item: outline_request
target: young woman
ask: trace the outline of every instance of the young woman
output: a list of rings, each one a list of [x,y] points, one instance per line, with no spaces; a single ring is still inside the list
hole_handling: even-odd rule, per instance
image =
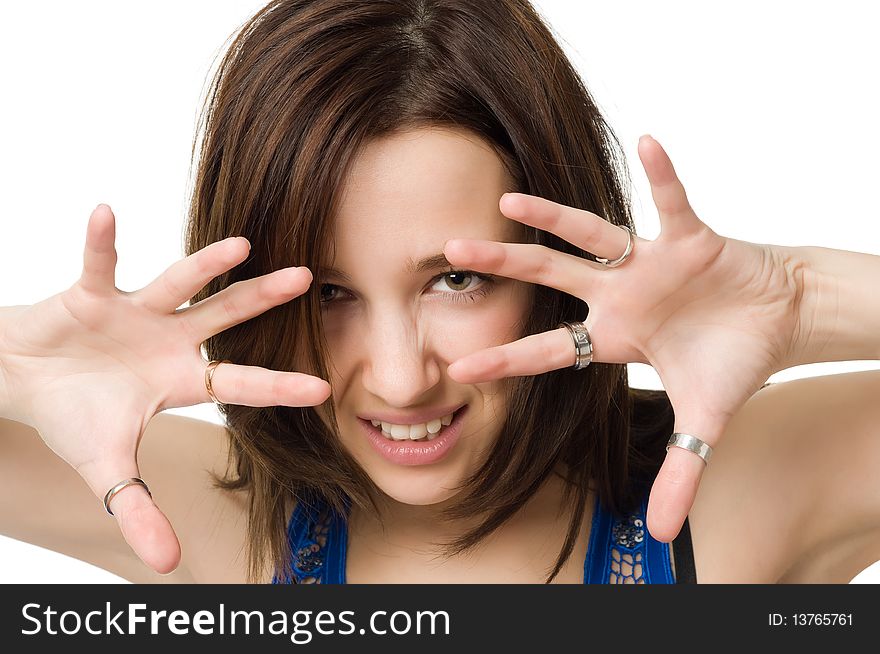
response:
[[[557,43],[526,0],[504,2],[284,0],[272,2],[246,25],[222,62],[207,107],[184,258],[143,289],[128,293],[115,288],[115,217],[100,204],[89,220],[82,276],[69,289],[32,306],[7,307],[0,314],[0,417],[0,488],[3,492],[2,533],[83,558],[134,581],[223,582],[768,582],[845,581],[880,556],[876,421],[880,372],[799,380],[760,390],[772,373],[803,363],[880,358],[880,306],[871,300],[880,257],[824,248],[757,244],[720,236],[696,216],[664,150],[648,136],[638,146],[662,225],[654,241],[635,236],[617,142]],[[162,410],[214,400],[222,408],[225,429],[165,414]],[[626,383],[628,362],[650,363],[662,378],[666,392],[635,391]],[[827,435],[846,433],[846,448]]]

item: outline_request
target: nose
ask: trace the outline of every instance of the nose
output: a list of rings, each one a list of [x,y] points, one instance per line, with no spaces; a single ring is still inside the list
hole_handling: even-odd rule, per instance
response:
[[[427,330],[419,328],[417,317],[403,319],[386,317],[364,333],[366,358],[363,367],[363,382],[366,389],[389,407],[403,408],[418,404],[427,393],[438,384],[441,378],[441,369],[437,354],[430,346]]]

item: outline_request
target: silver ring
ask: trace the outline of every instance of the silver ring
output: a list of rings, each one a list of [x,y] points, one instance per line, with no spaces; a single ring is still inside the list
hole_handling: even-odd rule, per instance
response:
[[[565,327],[571,335],[574,343],[576,355],[576,361],[572,368],[576,370],[586,368],[592,361],[592,342],[588,330],[583,322],[560,322],[557,327]]]
[[[713,451],[712,447],[697,437],[687,434],[674,432],[670,438],[666,446],[667,453],[672,445],[678,447],[691,451],[702,458],[707,465]]]
[[[628,226],[624,225],[618,225],[627,232],[628,238],[628,242],[624,253],[619,257],[612,261],[606,258],[596,257],[597,262],[611,268],[621,265],[628,257],[633,250],[634,240],[632,232]]]
[[[141,478],[128,478],[118,483],[110,489],[104,497],[103,502],[105,510],[112,516],[114,515],[109,506],[110,502],[116,494],[129,485],[140,484],[147,490],[148,494],[152,497],[147,485]]]

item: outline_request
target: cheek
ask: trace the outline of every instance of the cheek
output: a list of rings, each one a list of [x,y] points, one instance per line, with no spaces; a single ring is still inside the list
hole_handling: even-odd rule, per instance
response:
[[[486,339],[491,340],[488,346],[498,345],[514,341],[524,336],[524,322],[530,310],[534,297],[534,286],[523,282],[509,280],[491,297],[490,307],[481,317],[481,328],[485,330]]]
[[[437,324],[442,324],[447,334],[452,333],[456,341],[472,345],[479,343],[481,347],[488,347],[505,343],[521,338],[523,334],[523,324],[534,300],[534,285],[511,279],[497,278],[495,288],[486,296],[479,298],[475,303],[465,303],[461,305],[431,307],[432,316]]]
[[[478,344],[472,344],[461,356],[481,349],[513,342],[525,336],[524,324],[534,299],[534,286],[521,282],[510,283],[503,294],[499,293],[499,302],[483,315],[479,325],[475,325],[476,333],[482,334]],[[504,379],[474,384],[484,401],[484,410],[487,416],[493,415],[496,420],[503,414],[506,402]]]
[[[472,305],[452,308],[440,306],[432,307],[424,312],[422,318],[430,327],[425,330],[424,338],[439,358],[450,363],[476,351],[508,343],[520,338],[527,303],[516,293],[505,290]]]
[[[330,351],[332,373],[343,381],[351,367],[362,364],[368,353],[367,343],[372,339],[381,339],[386,343],[377,349],[385,355],[399,347],[425,348],[440,360],[450,363],[475,351],[511,342],[523,336],[523,323],[533,299],[533,285],[509,280],[497,287],[494,292],[473,302],[432,301],[424,303],[413,319],[394,320],[389,324],[377,325],[360,311],[340,307],[329,310],[324,317],[325,338]],[[395,338],[395,345],[388,346],[388,338]],[[390,320],[387,315],[380,320]]]

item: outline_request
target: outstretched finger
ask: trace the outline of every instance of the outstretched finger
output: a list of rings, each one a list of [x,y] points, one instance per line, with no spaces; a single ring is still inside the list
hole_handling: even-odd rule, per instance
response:
[[[449,239],[444,246],[444,254],[451,264],[468,268],[478,272],[488,273],[554,288],[583,299],[592,291],[595,285],[603,283],[604,266],[579,257],[537,244],[505,243],[495,241],[463,238]]]
[[[188,333],[193,334],[200,344],[211,336],[256,316],[305,292],[310,286],[312,279],[311,271],[304,267],[279,269],[266,275],[237,282],[179,312],[180,318],[189,324]]]
[[[576,355],[571,335],[565,327],[528,336],[506,344],[477,351],[453,362],[448,369],[449,375],[458,383],[482,383],[507,377],[535,375],[561,368],[571,367],[575,364]]]
[[[138,557],[150,568],[161,574],[168,574],[178,567],[181,557],[180,543],[168,519],[155,503],[147,489],[142,484],[132,484],[124,487],[110,498],[108,505],[126,541]],[[141,478],[135,458],[121,456],[102,461],[97,461],[78,468],[78,472],[101,501],[100,511],[105,511],[103,501],[108,492],[120,482],[132,478]],[[150,480],[142,480],[148,484]]]
[[[523,223],[551,233],[576,246],[597,256],[610,259],[616,258],[628,245],[629,235],[618,226],[592,212],[560,204],[539,196],[522,193],[509,193],[504,194],[499,202],[499,207],[506,216]]]
[[[83,268],[79,282],[84,289],[92,293],[102,295],[108,295],[115,291],[115,269],[117,262],[117,253],[115,247],[115,218],[109,206],[105,204],[99,204],[92,212],[88,221],[86,239],[83,257]]]
[[[668,155],[659,143],[649,135],[645,135],[640,138],[638,145],[639,156],[651,186],[652,197],[657,208],[661,225],[661,232],[671,237],[677,238],[699,229],[703,224],[693,211],[688,199],[683,185],[679,179]]]
[[[236,364],[225,362],[216,366],[210,377],[212,392],[220,403],[255,407],[286,406],[302,407],[319,405],[328,399],[331,393],[331,388],[329,382],[314,376],[297,372],[289,372],[270,370],[262,367]],[[205,383],[203,387],[204,393],[204,402],[212,402]]]
[[[145,306],[159,313],[170,313],[189,300],[212,279],[242,262],[247,256],[250,250],[250,243],[244,237],[230,237],[213,243],[173,264],[147,286],[135,292],[133,296]]]

